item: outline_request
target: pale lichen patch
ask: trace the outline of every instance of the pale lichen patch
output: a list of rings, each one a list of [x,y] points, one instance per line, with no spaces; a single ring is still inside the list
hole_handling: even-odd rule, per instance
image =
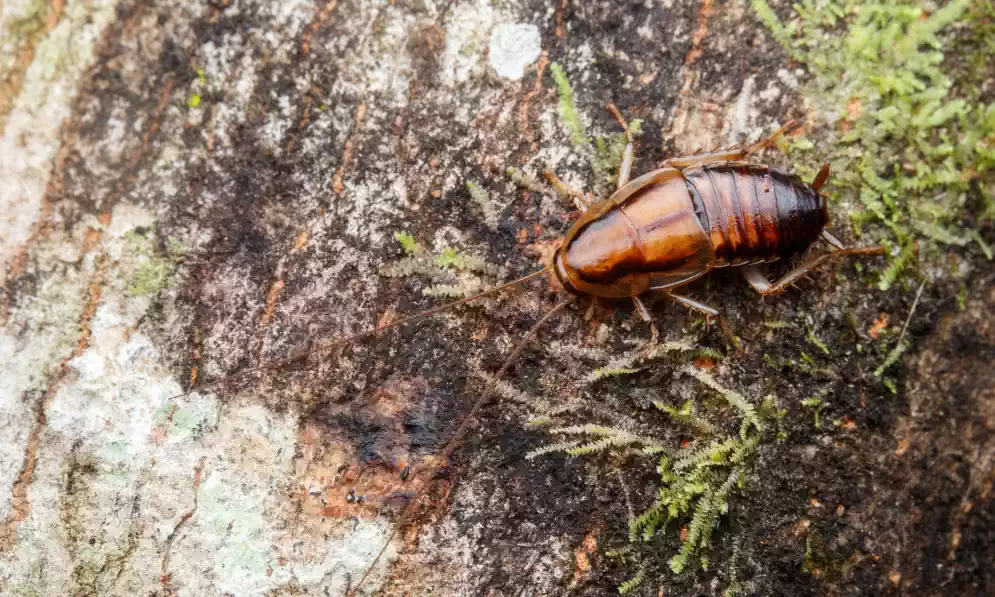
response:
[[[501,24],[493,29],[488,48],[488,59],[491,66],[499,76],[512,80],[520,80],[524,75],[525,67],[531,64],[539,57],[541,50],[541,36],[537,27],[531,24]]]

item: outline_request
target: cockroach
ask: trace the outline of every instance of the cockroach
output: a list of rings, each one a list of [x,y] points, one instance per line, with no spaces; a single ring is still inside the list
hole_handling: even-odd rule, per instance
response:
[[[760,164],[742,161],[745,157],[760,150],[796,124],[790,122],[768,138],[747,147],[669,159],[660,168],[629,181],[633,156],[633,136],[614,104],[607,106],[628,137],[614,195],[589,207],[566,234],[549,267],[559,285],[574,295],[611,298],[631,298],[644,321],[653,323],[639,296],[651,291],[661,292],[676,302],[713,318],[720,315],[714,308],[672,291],[720,267],[738,267],[752,287],[763,296],[780,292],[833,256],[882,252],[880,247],[850,249],[825,228],[829,218],[825,197],[818,192],[829,176],[829,163],[824,164],[814,181],[808,185],[795,175]],[[756,265],[802,253],[822,237],[835,250],[809,259],[772,284]]]
[[[718,268],[735,267],[761,296],[779,293],[835,256],[881,253],[882,247],[848,248],[825,228],[829,220],[826,198],[818,192],[829,177],[829,163],[824,165],[810,185],[796,175],[744,159],[760,151],[795,124],[790,122],[769,137],[749,146],[672,158],[657,169],[630,181],[635,142],[626,122],[614,104],[606,107],[623,129],[627,137],[614,194],[588,207],[571,227],[543,269],[497,287],[327,343],[284,359],[230,374],[196,388],[201,391],[250,372],[279,369],[294,362],[338,348],[395,327],[402,326],[513,287],[546,274],[569,295],[541,317],[513,349],[457,427],[440,454],[440,468],[445,465],[494,390],[495,385],[547,320],[580,297],[632,300],[641,318],[650,325],[653,343],[659,334],[640,296],[655,291],[684,306],[724,322],[717,309],[674,291]],[[802,253],[822,238],[832,250],[808,259],[771,284],[757,265]],[[414,495],[377,556],[350,592],[356,592],[371,572],[400,527],[409,522],[421,495]]]

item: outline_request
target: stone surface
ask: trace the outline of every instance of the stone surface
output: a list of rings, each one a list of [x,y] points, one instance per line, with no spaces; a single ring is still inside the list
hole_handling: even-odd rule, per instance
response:
[[[12,595],[342,595],[373,565],[361,591],[388,594],[610,594],[638,568],[604,555],[625,543],[625,520],[632,503],[644,508],[656,487],[652,469],[604,459],[523,458],[550,438],[525,424],[535,405],[507,400],[491,404],[448,464],[439,452],[501,359],[556,298],[545,283],[284,368],[242,373],[219,385],[202,384],[433,305],[423,277],[386,278],[379,268],[403,257],[393,233],[406,230],[433,255],[450,248],[495,264],[483,278],[489,284],[537,269],[538,255],[570,225],[573,210],[550,193],[523,192],[504,175],[511,166],[537,177],[548,167],[577,189],[598,185],[561,124],[549,61],[561,63],[574,87],[582,120],[591,134],[614,135],[618,127],[602,107],[608,100],[644,123],[636,169],[644,172],[675,152],[759,139],[790,117],[807,117],[796,70],[741,3],[626,2],[252,1],[9,0],[0,5],[0,273],[0,593]],[[760,304],[734,275],[720,272],[691,290],[725,312],[749,349],[718,364],[716,376],[755,400],[775,391],[788,407],[788,444],[770,443],[759,452],[757,478],[739,496],[715,541],[715,570],[673,579],[665,569],[677,539],[661,542],[645,591],[720,592],[728,585],[731,553],[741,553],[738,574],[764,595],[878,594],[899,584],[907,594],[932,595],[942,583],[977,596],[992,590],[992,395],[983,355],[995,352],[991,263],[978,261],[962,313],[942,289],[928,289],[910,331],[917,347],[900,365],[898,397],[856,381],[850,314],[865,327],[883,311],[900,323],[911,307],[914,287],[881,295],[845,265],[796,292]],[[695,395],[667,369],[575,391],[575,383],[601,361],[644,339],[647,332],[627,304],[585,323],[579,306],[554,319],[509,375],[515,387],[542,402],[642,429],[661,424],[647,406],[657,396]],[[701,346],[722,346],[721,333],[660,300],[652,309],[667,340],[690,336]],[[765,366],[763,356],[783,361],[815,349],[805,336],[811,328],[829,345],[828,379]],[[824,420],[854,418],[854,430],[816,432],[798,400],[830,387]],[[815,556],[824,576],[799,572],[813,541],[795,530],[804,518],[821,530]],[[431,504],[402,532],[392,535],[400,511],[424,488]],[[796,328],[776,334],[761,323],[791,320]],[[470,197],[467,181],[486,189],[486,199]]]

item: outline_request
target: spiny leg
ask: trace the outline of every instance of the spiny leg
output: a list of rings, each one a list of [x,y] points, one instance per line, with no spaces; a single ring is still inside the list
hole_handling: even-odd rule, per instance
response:
[[[606,108],[620,124],[624,131],[627,140],[627,144],[624,150],[618,174],[617,187],[619,189],[629,182],[631,175],[631,170],[634,157],[634,142],[632,133],[627,123],[619,110],[613,103],[608,103]]]
[[[810,258],[777,280],[773,283],[769,283],[762,271],[755,265],[742,266],[741,270],[748,283],[763,296],[779,293],[808,273],[813,271],[832,258],[839,256],[877,254],[884,252],[884,248],[879,246],[852,248],[846,248],[833,234],[823,231],[823,238],[838,250]]]
[[[657,344],[659,337],[659,333],[650,313],[644,303],[636,296],[631,296],[637,311],[640,315],[644,322],[649,324],[651,332],[651,337],[648,345],[651,346]]]
[[[572,200],[575,206],[579,211],[584,212],[590,208],[591,202],[586,199],[583,193],[567,185],[560,180],[553,170],[546,168],[543,172],[544,176],[553,187],[559,197]]]
[[[663,293],[669,298],[679,304],[701,313],[705,315],[707,320],[712,317],[716,318],[719,322],[721,328],[732,346],[739,349],[739,342],[733,333],[730,325],[720,314],[720,312],[704,303],[682,295],[678,295],[668,290],[663,290]]]
[[[671,158],[665,161],[662,165],[684,169],[718,161],[734,161],[741,160],[748,155],[758,152],[772,144],[778,137],[797,126],[797,121],[791,120],[768,137],[746,147],[720,151],[703,153],[686,156]]]
[[[773,133],[767,137],[743,149],[744,155],[747,155],[761,151],[771,145],[776,139],[789,131],[798,127],[799,123],[794,120],[789,120],[788,122]]]
[[[846,247],[841,240],[824,228],[821,234],[822,238],[831,245],[838,250],[846,250]]]

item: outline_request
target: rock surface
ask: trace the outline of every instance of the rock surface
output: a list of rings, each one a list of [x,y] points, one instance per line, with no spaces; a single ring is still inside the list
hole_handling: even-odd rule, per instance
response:
[[[653,469],[604,459],[524,458],[550,438],[523,423],[539,411],[525,400],[493,402],[450,463],[439,462],[440,450],[507,351],[557,299],[544,283],[277,370],[252,371],[211,387],[203,384],[439,303],[423,296],[425,276],[385,277],[380,268],[404,257],[393,233],[407,230],[428,254],[480,256],[485,285],[536,270],[540,253],[571,224],[572,208],[551,194],[521,190],[504,175],[509,166],[537,177],[551,167],[572,187],[594,190],[599,183],[561,125],[550,60],[561,64],[574,88],[582,121],[591,133],[615,135],[618,126],[601,107],[610,100],[643,125],[636,171],[646,171],[673,153],[758,139],[791,117],[806,118],[796,69],[742,3],[510,1],[251,1],[9,0],[0,5],[0,273],[0,593],[12,595],[339,595],[354,586],[390,537],[394,537],[360,591],[388,594],[612,594],[637,568],[605,554],[624,543],[628,510],[653,500]],[[992,594],[995,551],[992,491],[995,417],[993,266],[979,261],[961,312],[940,289],[926,291],[909,332],[916,346],[900,364],[898,395],[858,380],[850,315],[864,328],[882,312],[900,323],[911,309],[916,287],[881,295],[844,264],[798,291],[761,304],[735,276],[721,271],[691,291],[725,312],[748,348],[718,364],[712,374],[754,399],[776,392],[788,409],[788,441],[759,451],[756,482],[747,483],[714,538],[716,570],[673,578],[664,573],[674,536],[642,589],[720,594],[737,576],[763,595],[858,594]],[[516,389],[554,407],[593,366],[583,351],[611,356],[644,339],[647,331],[627,304],[584,323],[582,306],[556,317],[509,375]],[[579,394],[573,409],[639,428],[661,424],[646,407],[653,397],[694,395],[694,388],[663,369],[635,380],[613,379]],[[666,340],[692,335],[701,346],[722,347],[722,334],[660,300],[652,309]],[[806,329],[826,342],[825,377],[766,367],[814,349]],[[401,533],[391,535],[399,513],[424,488],[432,503]],[[799,400],[824,389],[827,402],[819,431]],[[803,321],[793,332],[761,323]]]

